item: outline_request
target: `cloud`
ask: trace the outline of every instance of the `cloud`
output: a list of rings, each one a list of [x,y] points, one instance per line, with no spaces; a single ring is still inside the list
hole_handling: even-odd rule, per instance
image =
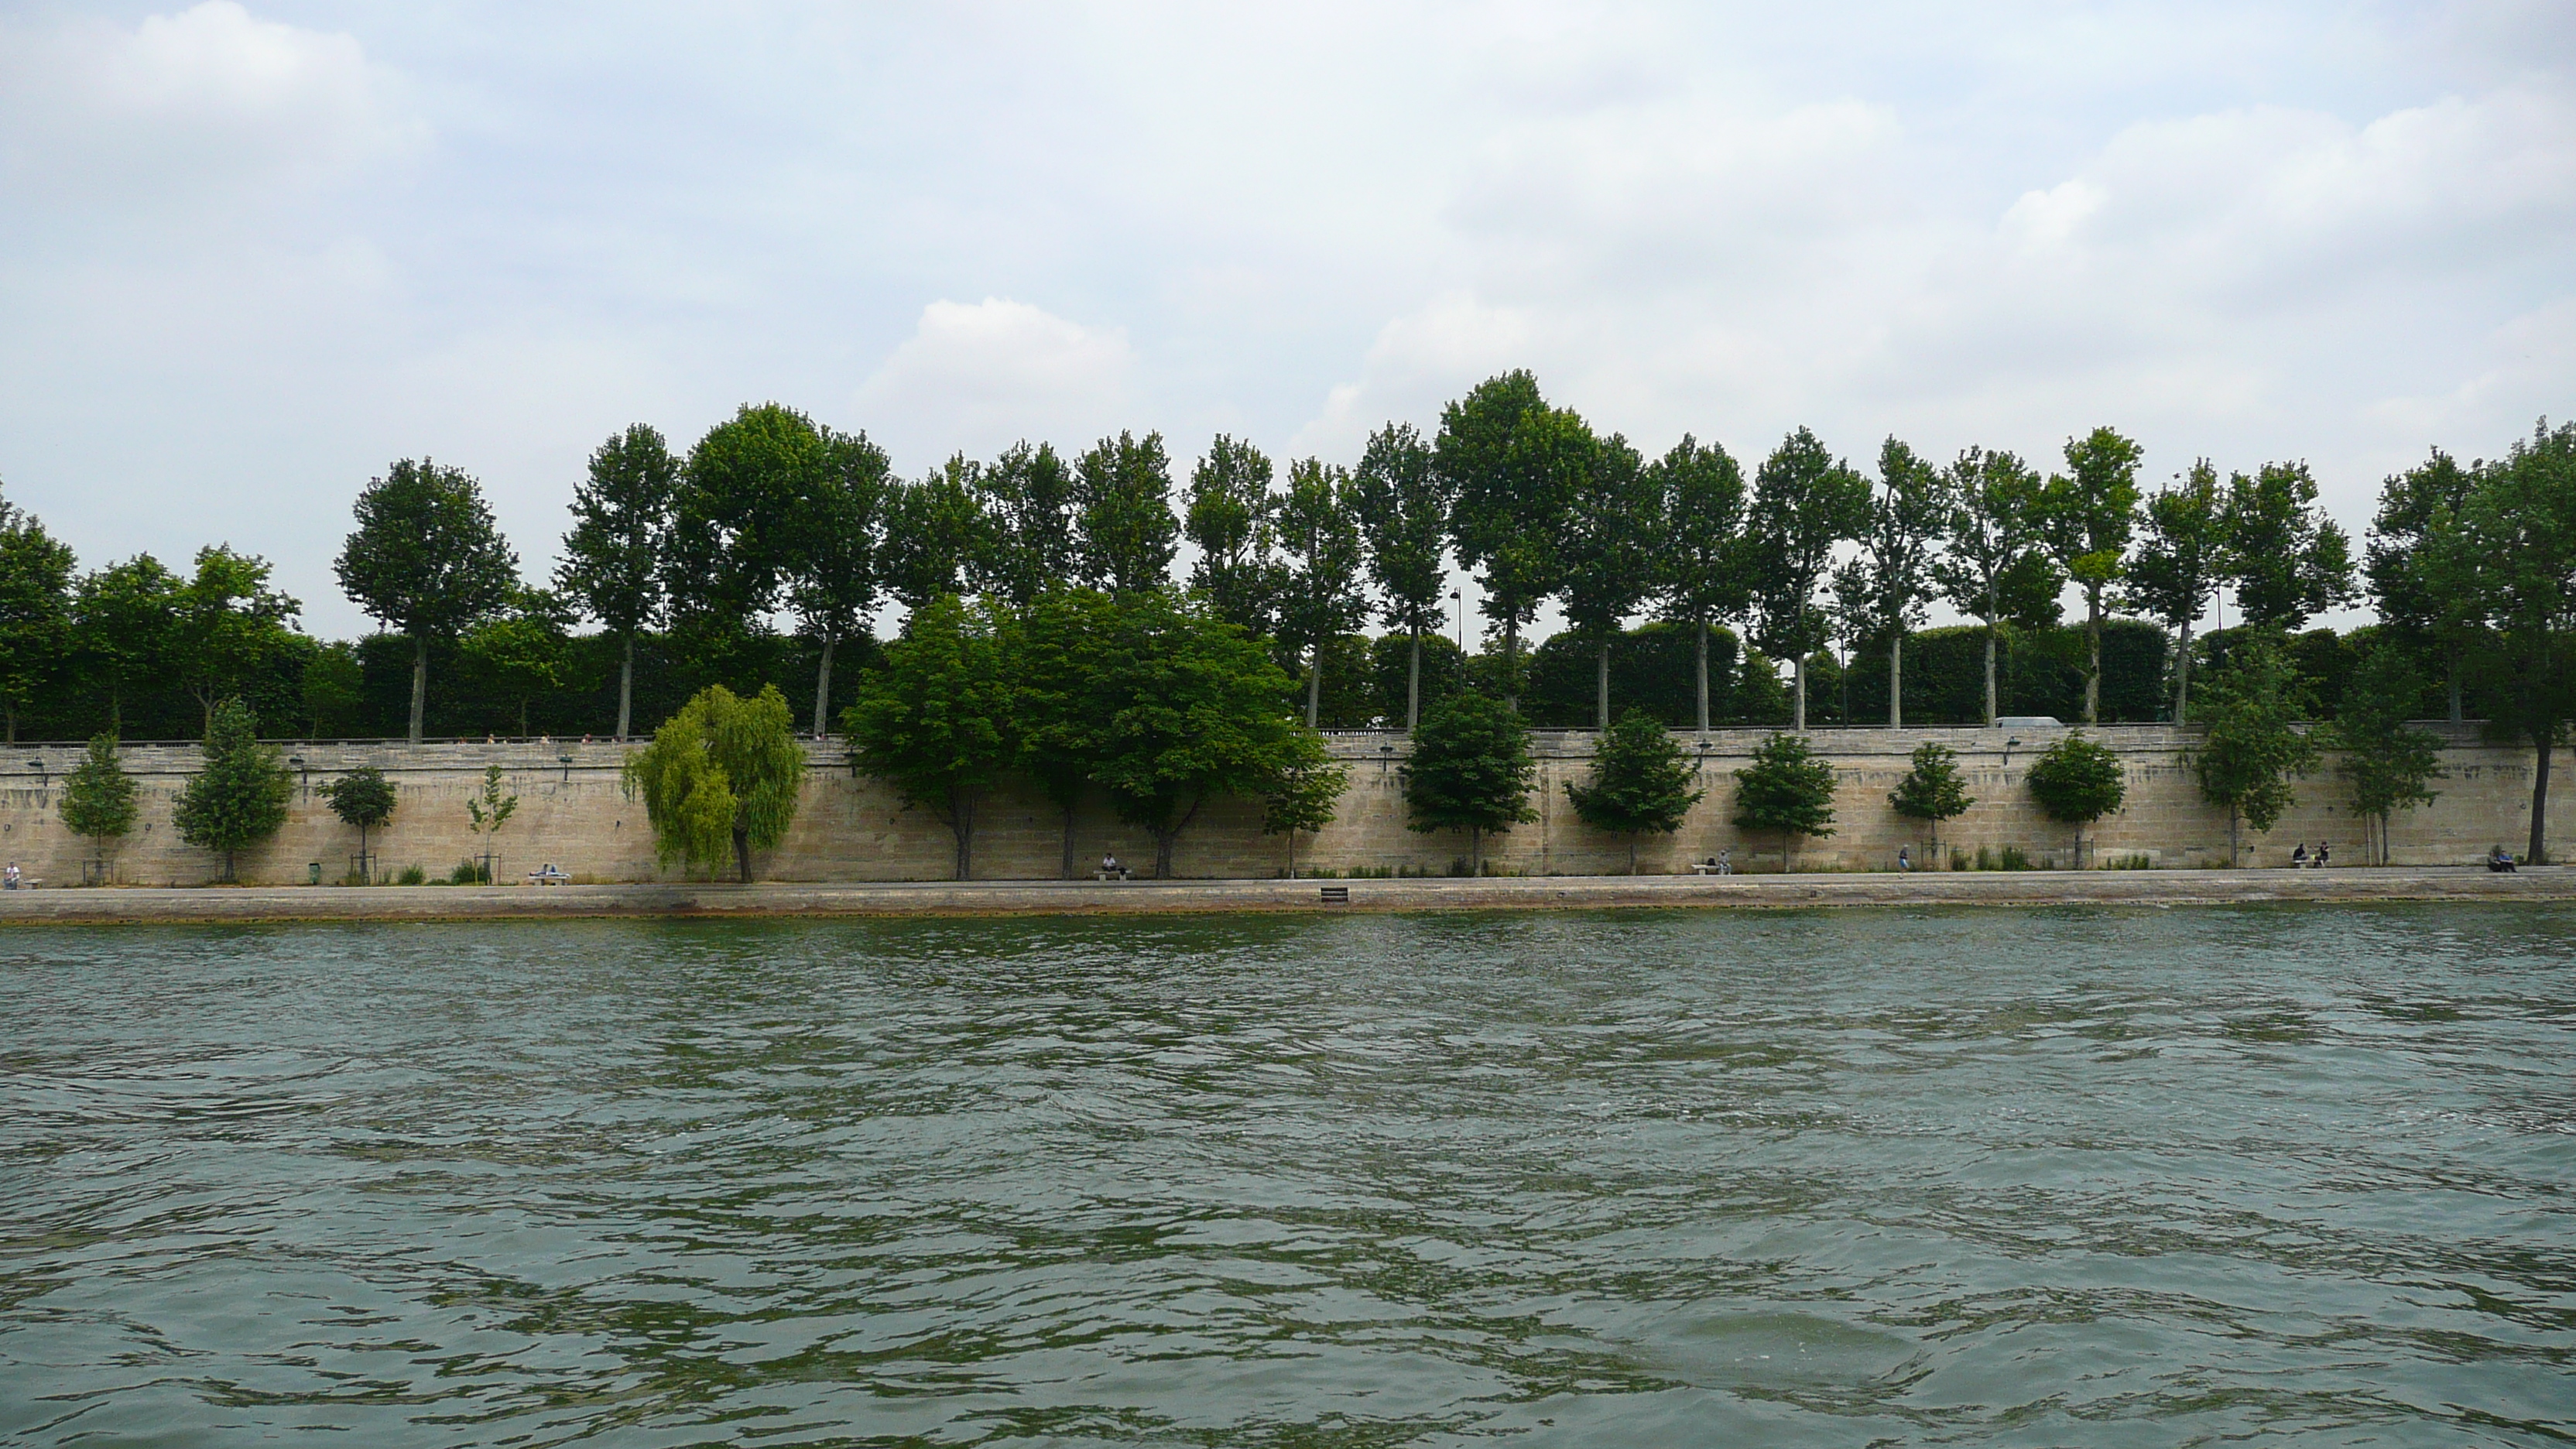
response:
[[[1132,426],[1134,357],[1123,328],[1089,329],[1029,304],[991,296],[976,304],[935,300],[923,309],[915,330],[858,389],[856,400],[869,432],[915,461],[903,466],[917,467],[957,450],[985,456],[1022,438],[1078,445],[1122,426]]]

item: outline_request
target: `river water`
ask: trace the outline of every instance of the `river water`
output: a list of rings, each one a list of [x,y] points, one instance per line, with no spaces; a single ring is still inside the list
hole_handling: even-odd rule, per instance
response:
[[[1088,1444],[1339,1446],[1465,1443],[2544,1444],[2576,1436],[2576,909],[2452,907],[1562,914],[9,931],[0,937],[0,1439],[27,1445]]]

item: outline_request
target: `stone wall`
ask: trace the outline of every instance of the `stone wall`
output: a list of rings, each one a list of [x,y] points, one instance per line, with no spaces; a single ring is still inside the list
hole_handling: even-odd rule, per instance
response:
[[[371,839],[379,876],[416,864],[440,878],[479,848],[465,810],[489,763],[501,764],[522,803],[494,843],[505,880],[550,862],[583,881],[677,879],[656,865],[642,807],[620,789],[621,746],[554,742],[429,744],[285,744],[299,778],[288,825],[272,843],[236,861],[243,882],[303,882],[317,863],[325,880],[342,879],[358,850],[357,832],[337,822],[313,788],[360,764],[384,769],[400,794],[394,821]],[[2016,846],[2036,860],[2075,863],[2075,832],[2042,817],[2022,781],[2028,764],[2059,730],[1821,730],[1813,738],[1839,774],[1835,835],[1791,842],[1790,865],[1800,870],[1889,869],[1901,843],[1926,861],[1931,834],[1885,805],[1916,744],[1934,739],[1958,751],[1978,804],[1940,830],[1943,851]],[[811,748],[804,802],[788,841],[756,863],[764,878],[794,881],[945,879],[954,857],[949,832],[923,810],[906,810],[879,782],[855,776],[837,745]],[[2163,726],[2109,726],[2094,732],[2124,756],[2130,788],[2126,809],[2087,834],[2089,864],[2141,856],[2163,868],[2228,864],[2228,818],[2200,800],[2184,755],[2192,735]],[[2474,727],[2449,727],[2436,803],[2398,817],[2391,846],[2399,864],[2464,864],[2498,842],[2518,851],[2527,835],[2531,752],[2479,742]],[[1353,776],[1334,824],[1296,842],[1298,867],[1449,872],[1470,853],[1464,832],[1414,833],[1405,827],[1401,734],[1351,733],[1331,737]],[[1487,841],[1488,869],[1521,874],[1600,874],[1627,870],[1629,842],[1586,829],[1575,819],[1562,786],[1584,776],[1594,737],[1587,731],[1540,734],[1539,820]],[[0,853],[49,886],[80,883],[93,850],[60,824],[61,783],[81,752],[71,745],[18,745],[0,754]],[[1765,731],[1723,730],[1681,736],[1709,789],[1680,832],[1639,843],[1638,869],[1665,873],[1728,849],[1740,870],[1779,870],[1782,841],[1731,827],[1733,776]],[[141,818],[133,834],[107,851],[107,875],[120,884],[204,884],[220,878],[221,859],[180,843],[170,823],[173,797],[198,760],[193,746],[134,746],[124,756],[139,785]],[[987,879],[1055,877],[1064,854],[1064,817],[1034,790],[1002,790],[980,808],[973,873]],[[1274,877],[1287,867],[1289,842],[1260,833],[1257,803],[1211,801],[1179,840],[1176,873],[1194,877]],[[2331,841],[2341,863],[2363,863],[2362,829],[2330,767],[2300,784],[2298,806],[2267,836],[2244,835],[2247,864],[2279,864],[2294,841]],[[1152,862],[1151,839],[1091,800],[1072,819],[1072,857],[1085,871],[1108,849],[1135,866]],[[2576,851],[2576,797],[2563,762],[2551,789],[2551,833]]]

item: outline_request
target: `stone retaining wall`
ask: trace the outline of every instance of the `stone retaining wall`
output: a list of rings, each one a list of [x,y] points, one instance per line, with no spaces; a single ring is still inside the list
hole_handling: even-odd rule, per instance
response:
[[[478,847],[465,810],[489,763],[501,764],[522,803],[494,843],[504,880],[550,862],[582,881],[629,882],[679,879],[656,865],[643,809],[620,788],[621,745],[546,742],[286,744],[299,778],[288,825],[273,842],[236,862],[243,882],[302,883],[317,863],[327,881],[348,873],[358,834],[335,819],[313,788],[360,764],[383,768],[399,791],[395,818],[371,839],[379,876],[416,863],[441,878]],[[2022,781],[2028,764],[2059,730],[1948,728],[1821,730],[1812,738],[1839,773],[1835,835],[1789,843],[1796,870],[1889,869],[1900,844],[1930,861],[1931,834],[1885,805],[1916,744],[1935,739],[1958,751],[1977,805],[1939,832],[1943,852],[2017,847],[2037,862],[2076,863],[2075,832],[2042,817]],[[837,744],[810,748],[805,800],[789,840],[757,862],[763,878],[790,881],[935,880],[949,876],[954,849],[946,829],[923,810],[906,810],[881,783],[855,775]],[[2086,834],[2088,864],[2140,857],[2161,868],[2227,865],[2228,818],[2200,800],[2185,754],[2193,735],[2164,726],[2106,726],[2094,733],[2122,754],[2130,782],[2127,808]],[[2401,865],[2463,864],[2498,842],[2518,851],[2527,835],[2531,752],[2481,743],[2473,727],[2448,727],[2439,800],[2396,819],[2392,858]],[[1447,873],[1469,854],[1465,833],[1408,831],[1400,768],[1407,746],[1401,734],[1351,733],[1331,737],[1353,776],[1334,824],[1296,842],[1298,867]],[[1562,787],[1584,775],[1595,736],[1588,731],[1540,734],[1539,821],[1487,841],[1489,869],[1530,875],[1620,873],[1628,868],[1629,843],[1582,827]],[[75,745],[18,745],[0,753],[0,852],[46,886],[80,883],[94,852],[59,820],[61,782],[81,754]],[[1733,775],[1767,731],[1721,730],[1681,736],[1709,790],[1679,833],[1639,843],[1638,869],[1666,874],[1725,849],[1744,871],[1780,870],[1782,841],[1733,829]],[[194,746],[132,746],[124,756],[139,785],[141,817],[133,834],[107,851],[106,874],[121,884],[204,884],[221,876],[221,859],[180,843],[170,823],[173,797],[199,761]],[[1035,790],[1004,789],[981,806],[973,874],[984,879],[1051,878],[1059,873],[1065,821]],[[1209,802],[1179,841],[1175,870],[1184,877],[1273,877],[1287,869],[1289,842],[1260,833],[1257,803]],[[2294,841],[2332,841],[2339,863],[2363,863],[2362,831],[2330,766],[2300,784],[2298,804],[2267,837],[2244,833],[2246,864],[2279,864]],[[1074,814],[1073,857],[1086,872],[1106,849],[1139,866],[1152,862],[1151,840],[1093,799]],[[2576,797],[2563,762],[2551,789],[2551,833],[2576,852]]]

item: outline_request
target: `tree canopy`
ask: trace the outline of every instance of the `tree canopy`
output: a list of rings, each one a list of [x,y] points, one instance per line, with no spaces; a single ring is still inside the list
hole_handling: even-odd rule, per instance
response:
[[[259,743],[254,716],[238,700],[226,700],[216,704],[206,729],[201,770],[180,789],[172,821],[183,842],[224,856],[224,880],[235,878],[237,853],[270,840],[285,823],[293,783],[274,748]]]
[[[1404,771],[1409,830],[1424,833],[1454,829],[1470,831],[1470,871],[1482,875],[1484,835],[1539,818],[1530,796],[1537,768],[1525,722],[1511,705],[1477,692],[1461,692],[1428,709],[1414,732],[1412,752]]]
[[[1835,773],[1831,763],[1817,756],[1804,734],[1774,733],[1755,749],[1750,764],[1736,772],[1738,783],[1733,824],[1742,831],[1781,833],[1783,872],[1789,869],[1791,844],[1796,836],[1823,837],[1833,834]]]
[[[666,866],[675,860],[711,871],[730,856],[743,883],[752,879],[752,850],[776,848],[796,816],[806,763],[784,696],[773,684],[748,700],[717,684],[700,692],[657,730],[650,744],[628,756],[622,774],[629,796],[641,794],[655,835],[657,859]]]
[[[451,638],[504,605],[517,585],[517,558],[501,537],[475,478],[425,458],[400,460],[362,491],[353,508],[357,523],[334,566],[344,592],[371,615],[414,641],[415,655],[409,737],[415,745],[421,738],[430,640]]]
[[[1630,874],[1635,874],[1638,837],[1647,832],[1670,834],[1678,830],[1706,791],[1696,783],[1696,768],[1661,722],[1645,712],[1631,709],[1602,735],[1585,782],[1566,782],[1564,788],[1580,820],[1593,828],[1628,837]]]
[[[893,785],[904,804],[929,809],[951,832],[955,845],[954,878],[971,879],[976,804],[980,794],[995,785],[1017,756],[1015,696],[1006,662],[1010,647],[1008,623],[995,609],[970,606],[948,594],[915,613],[902,636],[887,646],[881,665],[862,676],[857,700],[843,713],[842,726],[859,767]]]

